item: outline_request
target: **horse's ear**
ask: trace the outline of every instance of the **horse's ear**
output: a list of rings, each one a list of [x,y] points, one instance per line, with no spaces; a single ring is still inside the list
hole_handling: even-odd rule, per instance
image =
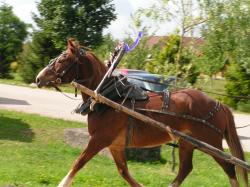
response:
[[[69,38],[71,39],[68,39],[67,44],[67,50],[73,54],[75,54],[76,50],[75,41],[73,38]]]

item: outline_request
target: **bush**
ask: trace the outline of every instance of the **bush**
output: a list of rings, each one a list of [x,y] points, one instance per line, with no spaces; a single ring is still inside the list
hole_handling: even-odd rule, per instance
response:
[[[10,66],[11,71],[15,73],[17,70],[18,66],[18,62],[15,61],[11,63]]]
[[[246,96],[250,95],[250,74],[247,69],[248,68],[245,68],[243,64],[232,62],[228,68],[226,75],[226,78],[227,82],[225,87],[226,89],[227,94],[237,96]],[[238,107],[238,103],[241,101],[237,98],[229,97],[225,100],[226,103],[232,107],[236,108]],[[239,104],[239,105],[243,105],[241,104],[243,103]]]
[[[237,110],[244,112],[245,112],[249,113],[250,111],[250,101],[244,102],[246,101],[241,101],[237,103]]]

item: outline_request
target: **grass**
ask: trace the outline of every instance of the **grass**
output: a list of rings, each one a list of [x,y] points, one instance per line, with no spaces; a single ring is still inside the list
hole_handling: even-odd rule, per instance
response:
[[[72,164],[79,154],[81,149],[73,148],[65,144],[63,138],[64,128],[77,128],[85,126],[80,123],[42,117],[38,115],[28,114],[10,111],[0,110],[0,186],[7,185],[14,185],[20,187],[41,187],[45,186],[52,187],[56,186],[61,179],[65,176]],[[89,187],[124,187],[128,186],[118,174],[114,162],[110,159],[103,156],[96,156],[87,164],[85,168],[81,170],[75,179],[73,186],[76,187],[84,186]],[[129,167],[132,175],[141,183],[148,187],[159,187],[166,186],[176,177],[176,172],[171,172],[171,149],[163,145],[162,157],[167,162],[143,163],[129,162]],[[221,168],[214,162],[212,158],[196,150],[194,157],[194,170],[183,183],[182,187],[190,187],[197,186],[208,187],[212,186],[224,187],[229,186],[228,180]],[[247,152],[247,159],[250,160],[250,154]]]
[[[195,87],[200,89],[210,96],[215,99],[222,100],[222,96],[214,94],[212,93],[226,94],[225,88],[226,82],[226,80],[225,79],[198,79],[195,85]]]
[[[5,84],[15,85],[20,86],[28,86],[29,88],[29,84],[27,84],[20,80],[12,79],[5,79],[1,78],[0,81],[0,83]]]

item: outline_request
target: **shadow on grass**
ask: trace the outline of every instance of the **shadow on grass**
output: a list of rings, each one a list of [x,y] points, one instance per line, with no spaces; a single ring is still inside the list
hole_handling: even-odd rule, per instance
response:
[[[4,117],[0,115],[0,140],[7,140],[25,142],[32,142],[33,138],[34,138],[34,134],[32,130],[29,125],[30,124],[25,123],[21,120],[19,119],[15,119]]]

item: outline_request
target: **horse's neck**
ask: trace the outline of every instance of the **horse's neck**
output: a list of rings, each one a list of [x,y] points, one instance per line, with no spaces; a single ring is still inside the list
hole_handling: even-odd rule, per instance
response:
[[[107,71],[107,67],[97,58],[93,55],[89,55],[88,58],[90,62],[91,66],[90,70],[87,69],[88,72],[86,73],[83,72],[83,74],[87,74],[89,76],[84,79],[88,79],[90,81],[86,81],[85,83],[82,84],[92,90],[95,90],[96,88],[99,84],[103,78],[105,74]],[[83,101],[86,102],[89,98],[90,96],[82,92],[81,94],[82,94]],[[86,71],[86,69],[84,70]]]

